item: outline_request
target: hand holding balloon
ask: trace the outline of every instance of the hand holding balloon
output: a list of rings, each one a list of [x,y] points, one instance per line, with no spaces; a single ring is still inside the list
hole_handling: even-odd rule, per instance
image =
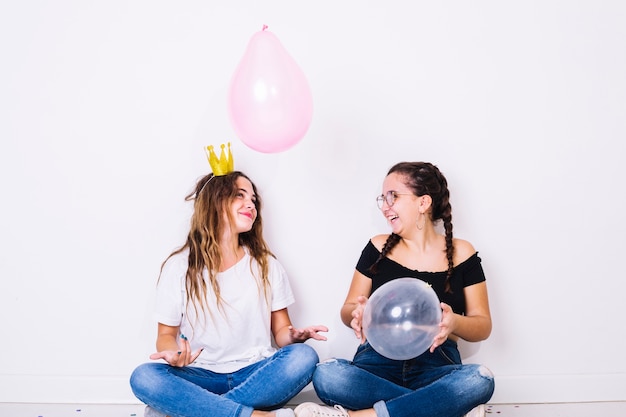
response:
[[[362,320],[363,314],[366,304],[368,300],[366,296],[359,296],[357,299],[357,304],[355,308],[352,312],[352,319],[350,324],[352,328],[355,332],[356,337],[361,340],[361,344],[365,342],[365,338],[362,331]]]
[[[440,332],[435,336],[433,343],[430,348],[431,354],[439,346],[443,344],[453,332],[454,324],[455,320],[455,316],[450,306],[442,302],[440,303],[442,311],[442,317],[441,321],[439,325]]]

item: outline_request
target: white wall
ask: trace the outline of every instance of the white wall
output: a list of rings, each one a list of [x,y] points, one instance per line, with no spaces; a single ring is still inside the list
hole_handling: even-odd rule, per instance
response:
[[[483,362],[495,372],[498,384],[492,402],[626,400],[626,377],[623,299],[625,210],[626,6],[622,1],[377,1],[153,1],[57,1],[0,2],[0,189],[3,196],[0,237],[0,325],[3,333],[0,360],[0,401],[135,402],[127,382],[131,370],[153,352],[156,326],[151,316],[153,290],[161,261],[185,236],[190,207],[182,198],[209,168],[201,147],[232,140],[237,167],[254,178],[266,203],[267,239],[289,272],[298,301],[290,312],[297,325],[320,323],[330,326],[329,341],[312,343],[321,356],[351,357],[357,342],[337,316],[360,251],[370,236],[389,230],[374,203],[387,169],[399,160],[427,160],[436,163],[448,177],[452,193],[456,236],[470,240],[479,251],[488,277],[494,328],[490,340],[464,348],[466,362]],[[315,107],[312,125],[303,141],[279,155],[256,153],[234,137],[226,109],[228,82],[251,37],[265,24],[282,42],[309,78]]]

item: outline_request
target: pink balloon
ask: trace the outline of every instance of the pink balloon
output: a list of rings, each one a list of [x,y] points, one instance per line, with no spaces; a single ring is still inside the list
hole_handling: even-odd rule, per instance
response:
[[[255,150],[266,153],[280,152],[290,148],[300,141],[307,131],[312,120],[313,102],[311,92],[305,75],[274,34],[266,30],[266,25],[262,30],[253,35],[231,81],[228,104],[231,123],[237,135],[246,145]]]

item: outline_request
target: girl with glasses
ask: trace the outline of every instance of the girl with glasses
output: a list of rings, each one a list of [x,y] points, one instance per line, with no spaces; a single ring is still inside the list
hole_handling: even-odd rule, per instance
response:
[[[313,377],[313,384],[318,397],[332,408],[312,403],[303,403],[295,409],[296,417],[437,417],[484,416],[485,404],[494,392],[494,375],[484,365],[462,364],[457,345],[459,338],[473,343],[484,340],[490,335],[492,325],[485,277],[478,253],[469,241],[453,238],[452,214],[447,180],[436,166],[427,162],[402,162],[392,166],[384,180],[382,193],[376,200],[392,232],[372,237],[363,250],[356,267],[345,303],[341,309],[341,318],[345,325],[352,328],[361,342],[352,360],[333,359],[319,363]],[[375,351],[368,342],[362,328],[363,313],[369,297],[382,285],[395,279],[407,277],[419,279],[428,283],[439,297],[442,314],[439,330],[428,350],[409,360],[389,359]]]

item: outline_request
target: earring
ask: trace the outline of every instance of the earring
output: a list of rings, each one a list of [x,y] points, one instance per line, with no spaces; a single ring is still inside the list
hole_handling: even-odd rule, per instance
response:
[[[418,221],[416,222],[416,226],[418,230],[423,230],[424,226],[425,228],[426,221],[426,217],[425,213],[419,213],[424,217],[424,221],[421,227],[420,228],[419,222],[419,218]]]

